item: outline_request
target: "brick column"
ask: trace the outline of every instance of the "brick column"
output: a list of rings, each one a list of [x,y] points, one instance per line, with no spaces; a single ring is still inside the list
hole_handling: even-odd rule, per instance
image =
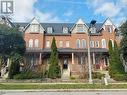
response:
[[[72,64],[74,64],[74,53],[72,53]]]

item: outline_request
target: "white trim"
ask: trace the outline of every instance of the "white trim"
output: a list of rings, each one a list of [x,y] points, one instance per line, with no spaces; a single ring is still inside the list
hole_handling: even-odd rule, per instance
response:
[[[38,24],[40,29],[38,30],[43,30],[38,32],[43,33],[44,33],[45,30],[44,29],[36,18],[34,17],[26,26],[23,31],[26,32],[29,27],[33,24]],[[30,31],[29,30],[29,32],[30,32]]]
[[[106,48],[107,46],[106,40],[104,39],[101,40],[102,48]]]

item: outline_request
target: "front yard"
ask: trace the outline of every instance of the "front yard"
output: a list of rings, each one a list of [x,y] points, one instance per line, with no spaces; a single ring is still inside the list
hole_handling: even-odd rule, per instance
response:
[[[59,83],[1,83],[0,85],[0,89],[11,90],[16,90],[23,89],[21,90],[28,89],[127,89],[127,83],[123,84],[125,83],[121,84],[110,84],[106,86],[107,85],[99,84],[87,84],[81,83],[83,84],[79,83],[68,83],[70,84],[64,83],[65,84]]]

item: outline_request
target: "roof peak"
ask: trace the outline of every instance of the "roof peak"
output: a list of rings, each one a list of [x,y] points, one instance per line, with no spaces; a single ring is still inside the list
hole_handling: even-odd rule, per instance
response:
[[[81,18],[77,20],[79,21],[76,22],[76,24],[85,24],[83,20]]]

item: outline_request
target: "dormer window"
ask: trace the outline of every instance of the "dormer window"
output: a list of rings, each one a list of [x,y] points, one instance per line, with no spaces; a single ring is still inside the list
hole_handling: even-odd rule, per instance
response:
[[[39,32],[39,25],[37,24],[31,24],[31,32]]]
[[[63,33],[68,33],[68,27],[63,27]]]
[[[52,33],[53,31],[52,27],[47,27],[47,33]]]
[[[111,33],[113,31],[112,26],[108,26],[108,32]]]
[[[82,24],[78,24],[77,27],[77,32],[83,32],[84,30],[84,28]]]
[[[91,33],[96,33],[96,28],[94,27],[91,28]]]

